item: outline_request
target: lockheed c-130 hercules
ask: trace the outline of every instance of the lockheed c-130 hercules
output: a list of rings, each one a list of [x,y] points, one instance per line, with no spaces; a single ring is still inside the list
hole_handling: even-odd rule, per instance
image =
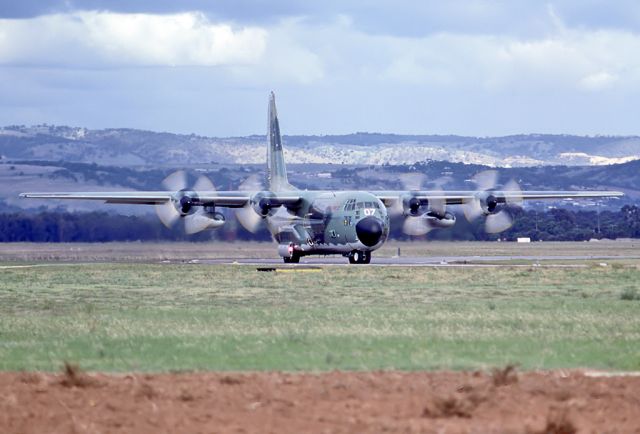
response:
[[[169,191],[38,193],[21,193],[23,198],[99,200],[111,204],[133,204],[154,205],[161,221],[167,226],[173,226],[177,221],[183,220],[187,234],[221,227],[226,219],[216,208],[234,208],[239,222],[250,231],[255,232],[263,220],[279,246],[278,253],[286,263],[297,263],[302,256],[313,255],[340,254],[348,258],[350,263],[365,264],[370,262],[372,252],[381,247],[389,235],[390,215],[404,216],[403,231],[411,235],[422,235],[436,228],[450,228],[455,224],[456,216],[445,208],[450,205],[461,205],[467,219],[472,220],[482,215],[486,216],[485,229],[489,232],[496,233],[507,229],[514,223],[506,207],[527,200],[616,197],[624,194],[613,191],[521,191],[515,181],[508,182],[503,189],[497,188],[497,171],[484,171],[474,177],[477,187],[474,191],[423,190],[421,185],[414,184],[401,191],[321,191],[299,190],[288,182],[274,93],[269,98],[266,188],[256,178],[251,177],[243,183],[237,191],[217,191],[209,179],[202,175],[192,188],[188,187],[186,172],[179,171],[168,176],[162,183]]]

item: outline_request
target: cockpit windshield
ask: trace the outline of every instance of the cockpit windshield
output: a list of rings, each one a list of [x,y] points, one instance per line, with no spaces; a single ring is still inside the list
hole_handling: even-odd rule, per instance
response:
[[[354,199],[350,199],[346,201],[343,210],[346,211],[353,211],[355,208],[356,200]]]

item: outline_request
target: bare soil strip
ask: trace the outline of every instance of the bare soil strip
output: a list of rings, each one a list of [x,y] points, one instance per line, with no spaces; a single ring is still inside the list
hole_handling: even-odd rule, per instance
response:
[[[640,432],[640,376],[591,377],[577,371],[517,372],[510,367],[489,372],[333,372],[320,374],[267,372],[261,373],[224,373],[134,374],[124,375],[86,374],[69,365],[61,374],[23,373],[0,373],[0,433],[83,432],[124,432],[147,433],[170,432],[196,433],[257,432],[263,433],[342,432],[501,432],[524,433],[622,432]]]

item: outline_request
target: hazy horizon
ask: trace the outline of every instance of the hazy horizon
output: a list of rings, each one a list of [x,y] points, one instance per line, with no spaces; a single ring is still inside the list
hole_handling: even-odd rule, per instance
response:
[[[488,136],[472,135],[421,133],[387,132],[380,131],[352,131],[354,132],[317,134],[292,134],[282,133],[282,137],[292,136],[293,137],[314,137],[367,135],[400,136],[423,136],[446,137],[474,138],[481,139],[496,139],[509,137],[526,136],[556,136],[560,137],[605,138],[635,138],[640,137],[640,134],[584,134],[535,132],[517,133],[505,135]],[[110,130],[137,130],[150,133],[183,135],[187,136],[192,135],[203,137],[223,139],[258,137],[265,136],[266,138],[267,133],[250,133],[242,135],[230,135],[226,136],[220,135],[199,134],[189,131],[184,132],[165,130],[154,130],[131,127],[108,126],[93,128],[81,125],[74,125],[52,124],[46,123],[28,125],[24,124],[15,124],[1,125],[0,129],[4,129],[22,125],[26,128],[32,128],[44,126],[53,127],[83,128],[91,131]]]

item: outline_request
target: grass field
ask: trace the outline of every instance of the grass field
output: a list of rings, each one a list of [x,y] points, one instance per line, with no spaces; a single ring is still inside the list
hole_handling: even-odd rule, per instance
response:
[[[479,368],[516,363],[527,368],[584,367],[640,371],[640,266],[613,263],[605,267],[594,265],[583,268],[516,267],[468,268],[325,267],[318,271],[266,273],[249,266],[216,266],[176,264],[51,264],[40,267],[0,269],[0,370],[58,370],[64,360],[80,364],[84,369],[113,371],[224,370],[333,370]]]

